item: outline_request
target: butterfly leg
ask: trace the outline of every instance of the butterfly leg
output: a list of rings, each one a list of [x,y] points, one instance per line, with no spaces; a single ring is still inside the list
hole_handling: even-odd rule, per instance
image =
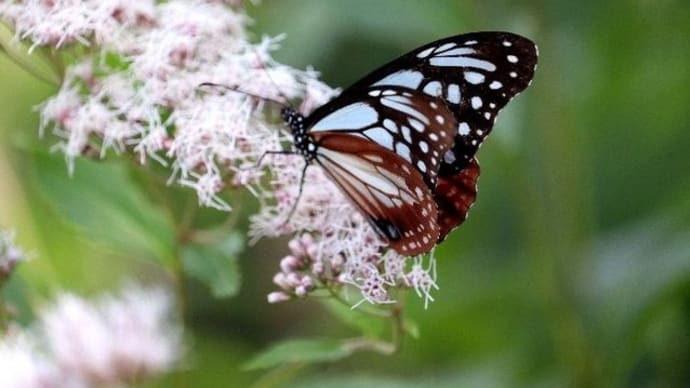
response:
[[[296,153],[293,151],[289,151],[281,150],[279,151],[265,151],[260,157],[255,164],[252,165],[248,167],[244,167],[240,168],[240,171],[246,171],[255,169],[260,168],[262,164],[264,159],[267,155],[293,155]]]
[[[286,226],[289,221],[296,210],[298,204],[303,192],[303,188],[305,181],[307,168],[308,168],[310,163],[306,162],[302,170],[300,181],[298,194],[296,199],[292,206],[290,211],[284,222],[281,225],[281,229]]]

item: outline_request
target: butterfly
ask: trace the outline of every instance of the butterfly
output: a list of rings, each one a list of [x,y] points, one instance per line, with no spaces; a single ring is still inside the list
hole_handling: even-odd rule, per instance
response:
[[[526,38],[509,32],[476,32],[449,37],[426,44],[378,68],[305,117],[293,108],[283,107],[281,117],[292,132],[294,152],[304,156],[307,165],[318,164],[395,251],[406,256],[418,255],[430,250],[466,219],[467,212],[476,199],[479,166],[475,155],[482,142],[491,131],[498,112],[513,98],[530,84],[536,67],[538,54],[535,44]]]

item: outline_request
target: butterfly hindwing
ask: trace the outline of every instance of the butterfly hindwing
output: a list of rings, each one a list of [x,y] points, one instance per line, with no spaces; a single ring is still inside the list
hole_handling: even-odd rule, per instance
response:
[[[468,211],[476,199],[477,191],[477,182],[480,171],[476,158],[472,158],[466,167],[453,175],[439,177],[438,184],[434,193],[434,199],[438,207],[438,224],[440,228],[439,242],[443,241],[447,235],[467,218]]]
[[[399,155],[370,141],[365,138],[344,133],[330,132],[317,132],[313,136],[320,146],[317,152],[317,161],[331,178],[369,221],[377,232],[389,242],[392,248],[404,255],[416,255],[430,250],[436,243],[439,237],[439,227],[437,223],[437,207],[430,191],[421,174]]]

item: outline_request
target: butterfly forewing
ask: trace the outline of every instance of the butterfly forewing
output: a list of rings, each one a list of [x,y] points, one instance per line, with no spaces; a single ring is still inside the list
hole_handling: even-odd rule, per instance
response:
[[[377,232],[389,242],[392,248],[404,255],[416,255],[430,250],[436,243],[439,237],[439,227],[437,223],[437,208],[430,191],[421,174],[399,155],[364,138],[336,132],[318,132],[313,135],[319,144],[317,161],[332,179],[369,221]]]
[[[333,132],[366,138],[375,144],[393,152],[404,159],[420,173],[428,187],[432,189],[436,186],[437,175],[443,156],[453,144],[457,125],[453,114],[441,100],[417,91],[396,87],[373,87],[365,90],[356,100],[340,99],[329,105],[329,109],[316,112],[308,118],[306,124],[310,134]]]
[[[497,114],[510,100],[528,86],[533,76],[537,61],[537,49],[533,42],[521,36],[504,32],[478,32],[446,38],[423,46],[379,68],[343,92],[343,96],[355,95],[372,86],[397,86],[421,91],[431,96],[442,98],[456,117],[457,125],[456,141],[452,151],[446,154],[441,167],[441,175],[451,175],[465,167],[492,128]]]

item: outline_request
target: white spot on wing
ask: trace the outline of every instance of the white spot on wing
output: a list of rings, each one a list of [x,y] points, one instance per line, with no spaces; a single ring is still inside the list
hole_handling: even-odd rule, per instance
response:
[[[410,150],[408,146],[400,142],[397,142],[395,146],[396,153],[400,156],[404,158],[406,160],[411,163]]]
[[[431,53],[434,49],[434,47],[430,47],[426,49],[417,54],[417,57],[420,58],[424,58],[430,55]]]
[[[446,43],[438,47],[437,51],[443,51],[448,50],[457,46],[455,43],[449,42],[451,43]]]
[[[508,61],[512,63],[517,63],[518,61],[518,57],[514,55],[508,55],[507,58]]]
[[[485,78],[484,74],[476,72],[468,71],[469,72],[465,72],[464,77],[466,81],[472,84],[479,84],[484,82]]]
[[[375,123],[378,119],[378,114],[376,110],[367,104],[359,102],[342,107],[318,121],[315,125],[310,128],[311,132],[324,131],[332,131],[343,130],[360,129]]]
[[[425,127],[421,122],[412,118],[409,118],[408,121],[412,127],[420,133],[424,131]]]
[[[395,205],[393,201],[392,202],[391,197],[387,196],[380,192],[376,190],[372,190],[371,192],[378,201],[379,202],[388,208],[393,208]]]
[[[376,128],[369,129],[364,132],[366,136],[376,143],[388,149],[392,150],[393,144],[393,136],[387,131],[380,127],[374,127]]]
[[[476,110],[482,107],[483,103],[482,99],[480,97],[476,96],[475,96],[471,98],[471,104],[473,108],[474,109]]]
[[[458,127],[458,134],[465,136],[469,134],[470,133],[470,129],[469,125],[465,122],[461,122]]]
[[[417,71],[406,70],[402,70],[387,76],[373,84],[372,86],[386,85],[389,86],[391,85],[405,87],[412,89],[415,89],[419,86],[423,79],[423,74]]]
[[[439,57],[452,57],[450,56],[456,57],[468,54],[474,54],[476,51],[473,49],[464,47],[462,48],[458,48],[451,50],[445,51],[434,56]]]
[[[455,162],[456,161],[456,157],[453,151],[452,150],[448,150],[445,154],[444,157],[444,161],[447,163],[451,164]]]
[[[422,141],[419,142],[418,145],[420,149],[423,153],[427,153],[429,150],[429,148],[428,143],[422,140]]]
[[[498,81],[494,81],[490,83],[489,88],[493,90],[495,90],[499,89],[504,85],[500,82]]]
[[[408,98],[400,96],[391,96],[387,97],[384,97],[380,100],[382,104],[388,107],[399,111],[415,118],[427,125],[429,124],[429,120],[424,114],[420,112],[411,105],[411,100]]]
[[[383,158],[379,155],[375,154],[367,154],[363,157],[375,163],[381,163],[383,162]]]
[[[411,135],[410,130],[407,126],[401,126],[401,130],[403,135],[403,137],[408,143],[412,143]]]
[[[447,98],[448,102],[454,103],[455,104],[459,104],[461,95],[460,94],[460,90],[459,85],[453,83],[449,85],[448,84]]]
[[[479,59],[459,56],[457,57],[445,57],[435,56],[430,59],[429,63],[434,66],[447,67],[472,67],[481,69],[494,72],[496,69],[496,65],[488,61],[483,60]]]
[[[436,97],[441,95],[442,87],[441,83],[437,81],[434,81],[430,82],[424,86],[423,91],[424,92],[429,95],[432,96]]]
[[[383,124],[384,127],[390,132],[395,134],[398,133],[398,130],[397,126],[393,120],[389,119],[384,119]]]
[[[416,202],[414,198],[409,194],[405,191],[401,191],[403,192],[400,192],[400,197],[401,195],[402,200],[411,205],[412,205]]]

